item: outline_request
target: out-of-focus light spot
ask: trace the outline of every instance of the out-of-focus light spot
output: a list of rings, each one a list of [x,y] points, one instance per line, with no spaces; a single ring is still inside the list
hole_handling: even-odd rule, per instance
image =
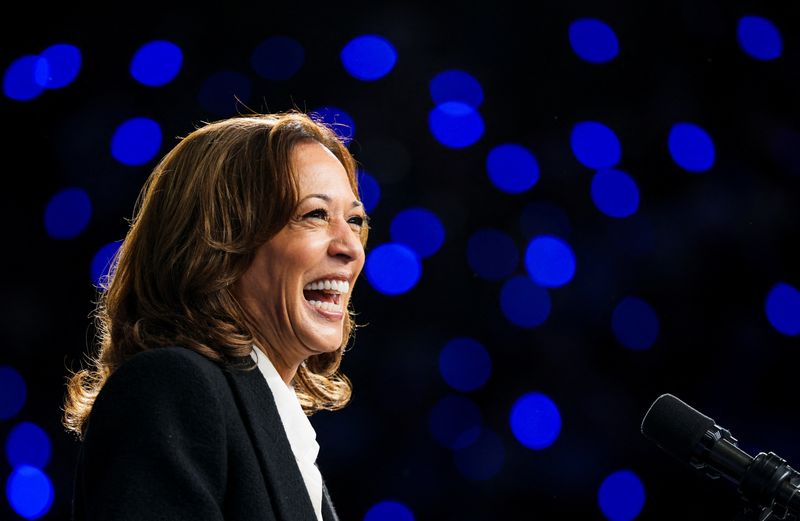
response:
[[[25,55],[13,61],[7,68],[4,74],[3,81],[3,90],[6,97],[16,101],[28,101],[37,97],[45,90],[42,84],[47,82],[47,78],[49,75],[49,66],[47,61],[39,56],[35,55]]]
[[[780,282],[772,287],[767,296],[765,305],[765,309],[768,320],[776,330],[785,335],[794,336],[800,334],[800,290],[784,282]]]
[[[114,158],[125,165],[134,166],[142,165],[153,159],[161,146],[162,134],[159,124],[151,119],[143,117],[136,117],[128,120],[121,124],[115,131],[111,141],[111,151]]]
[[[367,279],[373,288],[386,295],[397,295],[407,292],[415,286],[421,276],[422,268],[420,259],[414,251],[405,245],[396,243],[387,243],[377,247],[368,254],[365,269]]]
[[[512,406],[510,417],[510,423],[512,431],[517,440],[525,446],[535,450],[547,448],[555,442],[559,435],[562,423],[561,416],[555,403],[545,394],[538,392],[530,392],[520,397]]]
[[[467,249],[468,262],[471,269],[481,277],[490,280],[500,280],[512,274],[516,269],[519,259],[519,253],[513,238],[501,231],[484,227],[472,234],[468,240]]]
[[[380,199],[381,191],[378,183],[373,176],[362,170],[359,170],[357,174],[359,191],[362,203],[366,212],[369,213],[376,207]]]
[[[438,401],[431,410],[429,418],[429,426],[431,433],[436,441],[445,448],[456,449],[467,447],[477,440],[482,428],[482,416],[479,408],[474,402],[463,396],[450,395]]]
[[[782,50],[782,39],[779,29],[769,20],[759,16],[744,16],[739,21],[737,27],[737,39],[744,52],[753,58],[764,61],[772,60],[780,57]]]
[[[83,189],[77,188],[67,188],[57,193],[50,198],[44,213],[45,228],[49,236],[56,239],[71,239],[79,235],[88,225],[92,211],[92,206],[89,197]]]
[[[4,365],[0,367],[0,420],[5,420],[14,417],[22,408],[25,402],[27,394],[27,390],[24,379],[17,370],[10,366]]]
[[[602,123],[591,121],[577,123],[572,130],[570,141],[573,153],[579,162],[590,168],[597,169],[609,168],[614,166],[621,160],[621,145],[615,133],[607,126]]]
[[[136,51],[130,65],[130,73],[135,80],[145,85],[155,87],[166,85],[174,79],[180,71],[183,61],[183,54],[180,48],[172,42],[161,40],[155,40],[145,44]]]
[[[429,127],[435,139],[445,146],[453,148],[463,148],[471,145],[478,141],[484,132],[484,123],[479,113],[470,106],[461,102],[446,102],[435,107],[429,114]]]
[[[350,75],[357,79],[364,81],[371,81],[379,79],[387,75],[395,66],[397,59],[397,53],[393,45],[385,38],[375,35],[363,35],[355,38],[348,42],[342,50],[340,56],[343,66]]]
[[[391,237],[394,242],[405,244],[415,251],[422,258],[429,257],[438,251],[444,242],[445,230],[439,218],[432,211],[422,208],[411,208],[399,212],[391,222],[390,231]]]
[[[715,158],[715,148],[712,140],[708,133],[697,125],[689,123],[678,123],[673,126],[669,134],[668,145],[670,153],[674,161],[683,169],[693,173],[700,173],[709,170],[713,165]]]
[[[105,245],[99,249],[92,259],[90,271],[92,283],[101,290],[106,290],[115,269],[114,260],[118,250],[121,245],[121,241],[115,241]]]
[[[335,132],[345,144],[352,140],[355,134],[355,123],[353,118],[341,108],[332,106],[326,106],[314,110],[310,113],[316,116]]]
[[[641,513],[645,499],[645,492],[643,484],[636,474],[629,470],[620,470],[609,475],[602,483],[598,492],[598,504],[604,516],[610,521],[632,521]]]
[[[547,290],[535,284],[527,277],[521,275],[510,278],[502,287],[500,296],[502,312],[510,322],[520,327],[531,328],[541,325],[548,318],[551,308],[551,301]]]
[[[252,82],[246,75],[233,71],[219,71],[205,80],[198,94],[198,101],[205,110],[219,116],[230,116],[236,114],[242,103],[249,102],[252,91]]]
[[[465,337],[457,337],[448,342],[440,352],[439,363],[439,368],[443,378],[450,386],[459,391],[466,392],[475,390],[483,386],[490,376],[492,368],[491,360],[485,348],[480,343],[473,339]]]
[[[520,216],[520,225],[523,236],[528,241],[534,237],[540,235],[553,235],[567,237],[571,232],[571,225],[570,220],[566,213],[559,207],[549,202],[534,202],[525,206]]]
[[[402,503],[395,501],[382,501],[372,506],[367,512],[363,521],[414,521],[414,516],[410,509]]]
[[[635,297],[627,297],[617,305],[612,315],[612,328],[616,337],[621,344],[629,349],[640,350],[650,348],[657,338],[659,330],[659,321],[655,311],[647,302]]]
[[[483,90],[480,84],[472,75],[460,70],[447,70],[436,75],[431,81],[429,87],[431,96],[435,104],[439,105],[448,102],[460,102],[468,105],[478,110],[484,98]]]
[[[640,197],[638,188],[634,180],[626,173],[615,169],[599,170],[593,177],[591,188],[591,196],[597,208],[608,217],[623,218],[634,214],[638,209]]]
[[[34,520],[44,516],[51,508],[54,497],[54,489],[51,481],[45,473],[35,467],[27,466],[20,466],[13,470],[6,484],[6,493],[9,503],[14,511],[25,519]]]
[[[515,194],[523,192],[534,186],[539,178],[539,166],[533,154],[523,146],[515,144],[505,144],[494,147],[489,153],[486,164],[490,179],[495,186],[505,192]]]
[[[15,426],[8,435],[6,442],[6,454],[9,462],[14,468],[23,465],[27,465],[42,469],[46,466],[49,461],[51,454],[51,442],[45,431],[33,423],[29,422],[22,422]]]
[[[68,44],[56,44],[45,49],[39,56],[46,61],[47,66],[38,70],[43,73],[45,69],[47,74],[37,74],[35,81],[44,88],[51,89],[63,88],[73,82],[77,76],[80,70],[82,62],[82,58],[80,50],[75,46]]]
[[[260,77],[270,80],[286,80],[296,74],[303,64],[305,55],[303,46],[295,39],[283,36],[274,36],[263,41],[255,48],[251,56],[251,65]]]
[[[619,49],[618,39],[614,31],[605,23],[596,19],[585,18],[576,20],[569,25],[569,39],[572,49],[581,59],[593,63],[604,63],[612,60],[618,55]]]
[[[544,235],[534,238],[528,245],[525,256],[525,263],[529,274],[536,283],[545,287],[558,287],[567,283],[573,278],[576,267],[575,257],[569,245],[557,237]]]
[[[485,481],[495,476],[501,470],[505,457],[505,451],[500,437],[492,431],[482,429],[478,438],[475,442],[465,448],[456,450],[454,456],[456,466],[462,475],[471,480],[478,481]]]

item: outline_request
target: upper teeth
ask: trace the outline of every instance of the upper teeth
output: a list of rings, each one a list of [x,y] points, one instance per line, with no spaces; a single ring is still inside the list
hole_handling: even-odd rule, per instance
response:
[[[327,280],[319,280],[308,284],[304,288],[304,290],[321,290],[340,294],[349,292],[349,281]]]

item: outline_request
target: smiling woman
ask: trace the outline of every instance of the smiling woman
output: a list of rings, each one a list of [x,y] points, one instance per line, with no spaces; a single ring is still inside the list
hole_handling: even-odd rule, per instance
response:
[[[65,426],[81,438],[73,506],[75,519],[337,519],[315,461],[319,448],[307,416],[320,409],[338,410],[348,403],[352,387],[338,367],[354,326],[349,302],[352,289],[363,267],[368,220],[358,196],[355,161],[333,131],[300,113],[238,117],[208,124],[187,135],[154,169],[142,191],[129,232],[121,245],[96,311],[100,346],[91,366],[70,377],[65,404]]]

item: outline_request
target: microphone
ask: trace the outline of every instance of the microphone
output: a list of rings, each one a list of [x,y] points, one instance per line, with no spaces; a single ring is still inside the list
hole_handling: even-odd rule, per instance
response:
[[[651,406],[643,418],[641,429],[642,434],[664,451],[700,470],[714,480],[721,476],[736,484],[746,503],[766,510],[766,515],[774,514],[779,519],[800,517],[800,474],[789,466],[786,461],[773,453],[766,454],[762,452],[753,457],[739,448],[736,440],[727,429],[720,427],[714,420],[698,411],[671,394],[662,394]]]

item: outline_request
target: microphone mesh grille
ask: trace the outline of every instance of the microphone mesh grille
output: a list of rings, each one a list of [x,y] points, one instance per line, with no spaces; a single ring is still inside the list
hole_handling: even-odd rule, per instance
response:
[[[694,456],[697,445],[707,431],[713,428],[715,421],[701,413],[671,394],[664,394],[655,400],[644,417],[641,427],[642,434],[653,442],[663,450],[682,460],[687,462]]]

